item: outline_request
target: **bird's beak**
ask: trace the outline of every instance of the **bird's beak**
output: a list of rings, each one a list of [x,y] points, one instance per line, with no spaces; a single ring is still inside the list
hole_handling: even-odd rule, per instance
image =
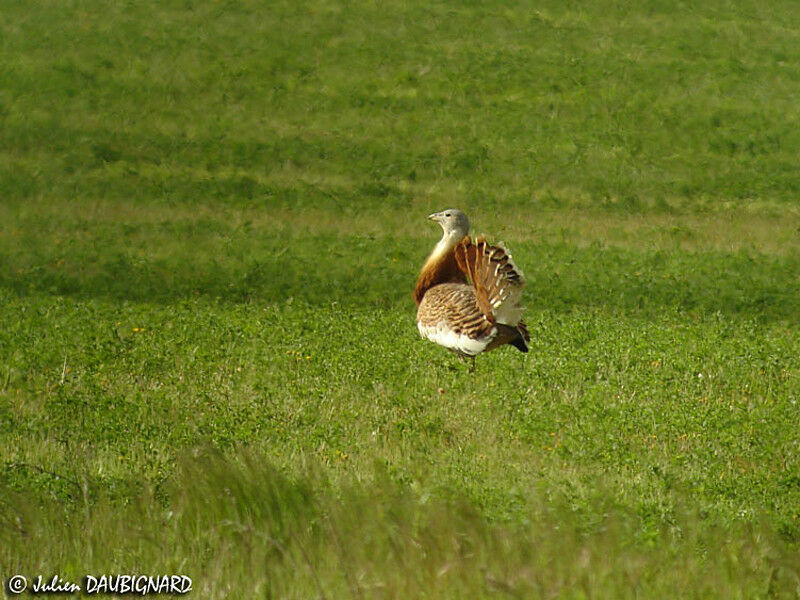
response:
[[[428,220],[438,222],[440,219],[440,213],[436,212],[438,213],[429,214],[427,218]]]

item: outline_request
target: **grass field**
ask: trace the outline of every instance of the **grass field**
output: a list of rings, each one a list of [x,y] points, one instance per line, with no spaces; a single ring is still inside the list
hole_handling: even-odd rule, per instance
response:
[[[7,0],[0,11],[0,542],[0,577],[55,575],[77,582],[85,573],[189,574],[196,598],[800,598],[800,103],[800,6],[788,1],[632,2],[132,2]],[[478,358],[476,372],[417,334],[411,292],[420,265],[440,234],[424,216],[452,205],[468,212],[475,231],[506,242],[530,281],[524,300],[533,345],[528,356],[506,348]]]

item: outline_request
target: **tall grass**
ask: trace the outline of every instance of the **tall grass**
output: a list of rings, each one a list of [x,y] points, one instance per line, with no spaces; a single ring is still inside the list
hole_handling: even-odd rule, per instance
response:
[[[101,500],[89,501],[65,519],[63,507],[53,501],[37,506],[12,496],[4,502],[1,558],[8,573],[51,573],[55,564],[63,580],[79,581],[84,574],[181,573],[191,577],[195,597],[365,598],[475,598],[504,596],[534,598],[794,598],[798,594],[800,558],[760,526],[716,529],[692,514],[683,514],[646,539],[640,538],[635,517],[608,503],[599,521],[588,528],[568,502],[545,500],[540,491],[529,495],[525,521],[513,524],[492,523],[465,502],[432,497],[398,486],[378,470],[370,480],[335,487],[315,468],[298,477],[288,477],[248,452],[226,460],[213,452],[199,451],[185,455],[164,499],[145,493],[122,508]]]

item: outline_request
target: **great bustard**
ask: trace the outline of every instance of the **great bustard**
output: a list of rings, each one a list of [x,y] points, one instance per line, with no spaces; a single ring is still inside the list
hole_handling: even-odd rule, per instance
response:
[[[481,235],[473,242],[469,236],[469,220],[461,210],[449,209],[429,215],[428,219],[439,223],[444,234],[423,266],[414,291],[414,297],[418,306],[417,325],[422,336],[445,347],[463,357],[472,359],[473,370],[475,355],[509,343],[523,352],[528,352],[529,333],[521,317],[523,310],[519,303],[525,282],[524,276],[502,244],[489,245]]]

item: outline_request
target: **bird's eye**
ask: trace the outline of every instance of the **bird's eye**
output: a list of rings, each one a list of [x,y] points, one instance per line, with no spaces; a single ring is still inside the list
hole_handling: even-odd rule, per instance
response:
[[[449,217],[451,216],[451,213],[445,213],[447,214],[444,216]]]

